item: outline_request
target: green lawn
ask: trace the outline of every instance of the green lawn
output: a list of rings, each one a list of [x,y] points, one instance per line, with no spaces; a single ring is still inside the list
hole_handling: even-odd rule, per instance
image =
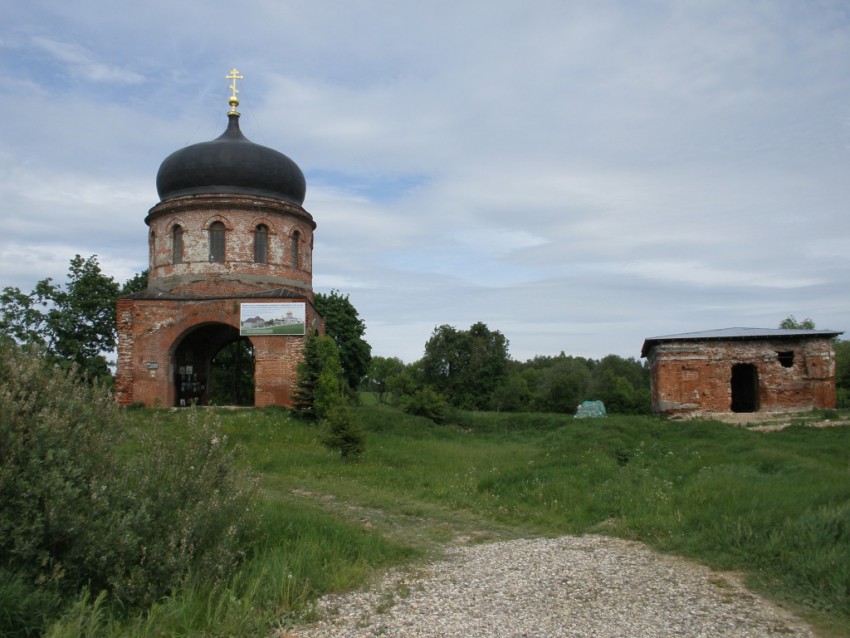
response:
[[[321,593],[357,587],[376,569],[422,559],[458,537],[486,540],[538,535],[604,533],[637,540],[720,569],[744,572],[752,588],[793,608],[815,624],[824,635],[850,635],[850,427],[815,428],[794,427],[768,434],[713,422],[679,422],[647,417],[612,417],[602,420],[576,420],[562,415],[460,414],[461,425],[438,425],[377,405],[365,405],[356,411],[368,432],[365,456],[348,463],[319,445],[317,427],[278,409],[215,410],[229,441],[244,448],[243,460],[257,475],[264,513],[264,539],[227,592],[210,592],[191,584],[144,617],[91,635],[251,635],[310,617],[311,603]],[[183,411],[133,412],[135,428],[160,427],[179,436],[185,431]]]
[[[241,334],[254,336],[261,335],[305,335],[305,325],[302,323],[292,323],[260,328],[253,328],[247,329],[243,328]]]

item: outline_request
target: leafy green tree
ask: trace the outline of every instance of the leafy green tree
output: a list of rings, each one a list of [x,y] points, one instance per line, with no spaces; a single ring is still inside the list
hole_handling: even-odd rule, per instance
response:
[[[36,346],[40,348],[47,348],[51,339],[47,320],[48,314],[46,309],[51,303],[55,288],[49,278],[38,282],[33,291],[29,294],[23,293],[18,287],[5,287],[0,296],[0,303],[3,307],[0,311],[0,330],[4,336],[11,339],[20,344]]]
[[[390,378],[387,383],[390,396],[390,402],[394,405],[401,407],[405,398],[411,395],[424,385],[423,377],[421,369],[421,362],[416,362],[404,366],[400,373]]]
[[[625,359],[616,355],[607,355],[593,368],[591,381],[588,386],[586,399],[603,400],[609,413],[638,414],[649,413],[651,409],[649,370],[638,361],[632,358]]]
[[[537,410],[547,412],[554,412],[571,414],[575,412],[579,403],[587,397],[587,391],[591,378],[590,366],[588,361],[579,357],[568,357],[563,355],[554,359],[552,363],[537,375],[538,381],[534,393],[534,405]]]
[[[333,290],[328,294],[316,293],[314,299],[317,310],[324,318],[325,334],[333,338],[339,350],[339,357],[347,384],[352,390],[356,390],[367,373],[371,359],[371,347],[364,339],[366,327],[347,295],[343,295],[337,290]]]
[[[148,285],[148,281],[149,269],[145,269],[135,275],[124,283],[120,291],[119,296],[124,296],[145,290]]]
[[[520,370],[510,372],[505,380],[495,389],[491,397],[491,408],[497,411],[517,412],[528,410],[531,399],[531,392],[527,381],[522,374]]]
[[[241,338],[223,347],[213,358],[210,363],[210,405],[226,405],[247,406],[254,405],[254,361],[253,348],[249,339]]]
[[[411,414],[424,417],[430,419],[436,423],[441,423],[445,421],[448,406],[445,398],[430,386],[426,385],[417,389],[411,393],[404,396],[401,401],[403,410]]]
[[[375,392],[379,403],[383,404],[389,391],[392,380],[402,374],[406,366],[401,359],[394,357],[390,357],[374,356],[371,361],[367,378],[369,391],[370,390]]]
[[[815,329],[815,322],[810,318],[806,318],[799,322],[793,315],[790,315],[779,323],[779,328],[782,329],[811,330]]]
[[[113,351],[116,345],[115,304],[120,288],[114,279],[103,274],[95,255],[85,259],[77,254],[70,262],[66,285],[55,285],[50,278],[39,281],[31,293],[26,294],[13,287],[6,287],[0,297],[0,330],[20,343],[38,346],[59,364],[75,364],[87,379],[111,377],[105,353]]]
[[[446,324],[435,329],[425,346],[425,354],[420,362],[424,381],[445,397],[454,406],[469,409],[482,409],[488,407],[492,395],[506,377],[509,358],[508,353],[508,340],[498,331],[491,331],[482,321],[472,325],[469,330],[459,330]]]

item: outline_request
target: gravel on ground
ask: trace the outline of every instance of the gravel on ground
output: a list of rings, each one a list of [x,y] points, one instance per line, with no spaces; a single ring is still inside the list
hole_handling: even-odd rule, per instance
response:
[[[718,638],[815,637],[814,633],[791,613],[745,589],[736,576],[717,572],[682,559],[657,553],[642,544],[598,535],[526,539],[450,548],[441,560],[416,567],[390,571],[368,589],[321,598],[317,607],[317,622],[279,632],[277,638],[434,638],[667,637],[677,636]]]

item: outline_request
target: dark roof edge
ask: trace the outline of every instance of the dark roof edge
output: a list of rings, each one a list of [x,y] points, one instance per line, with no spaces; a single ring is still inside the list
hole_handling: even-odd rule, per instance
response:
[[[645,339],[641,352],[641,357],[646,357],[653,346],[657,344],[680,341],[736,340],[748,340],[790,339],[804,337],[836,337],[845,333],[842,331],[828,330],[780,329],[729,328],[727,329],[652,337]]]

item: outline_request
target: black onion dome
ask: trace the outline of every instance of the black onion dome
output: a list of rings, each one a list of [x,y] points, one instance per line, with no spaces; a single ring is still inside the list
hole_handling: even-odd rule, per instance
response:
[[[285,155],[272,149],[252,142],[243,135],[239,127],[239,114],[229,113],[228,127],[224,133],[214,140],[188,146],[171,154],[162,162],[157,175],[156,183],[160,200],[186,195],[218,193],[231,193],[264,196],[302,205],[305,197],[306,185],[304,176],[297,164]]]

